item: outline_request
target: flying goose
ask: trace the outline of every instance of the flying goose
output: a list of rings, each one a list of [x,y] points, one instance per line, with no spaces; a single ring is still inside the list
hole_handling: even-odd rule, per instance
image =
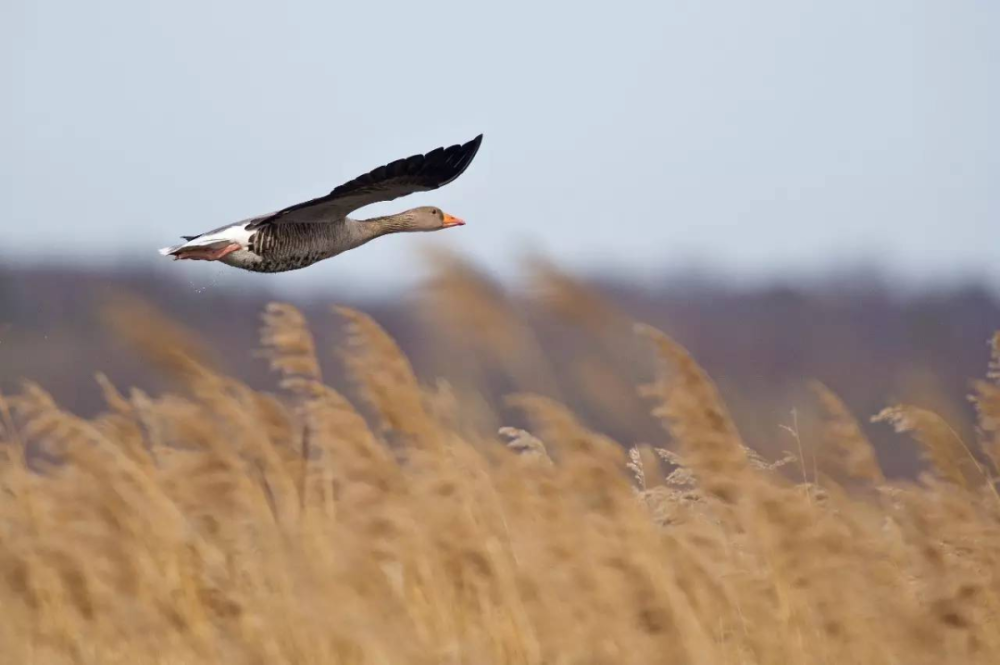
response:
[[[160,253],[179,259],[219,261],[231,266],[255,272],[279,272],[299,269],[357,247],[377,237],[396,232],[431,231],[463,225],[464,221],[431,206],[418,207],[393,215],[361,220],[348,217],[355,210],[377,202],[390,201],[416,192],[435,190],[453,181],[467,169],[479,149],[482,139],[481,134],[465,144],[437,148],[425,154],[419,154],[384,165],[335,188],[327,195],[289,206],[279,211],[253,217],[194,236],[182,236],[186,243],[160,249]]]

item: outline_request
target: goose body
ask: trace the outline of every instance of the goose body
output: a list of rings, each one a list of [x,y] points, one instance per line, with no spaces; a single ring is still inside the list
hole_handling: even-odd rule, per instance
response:
[[[467,143],[434,150],[391,162],[337,187],[327,195],[290,206],[278,211],[253,217],[194,236],[184,236],[186,243],[161,249],[160,254],[179,259],[219,261],[244,270],[267,273],[300,269],[357,247],[375,238],[395,232],[432,231],[463,225],[463,221],[431,206],[415,208],[393,215],[362,220],[348,217],[353,211],[376,202],[388,201],[417,192],[434,190],[451,182],[467,169],[478,151],[482,138],[481,134]]]

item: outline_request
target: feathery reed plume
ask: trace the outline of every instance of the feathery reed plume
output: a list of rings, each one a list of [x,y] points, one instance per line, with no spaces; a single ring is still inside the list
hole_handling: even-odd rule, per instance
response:
[[[188,441],[197,441],[211,448],[218,463],[237,468],[249,460],[263,470],[257,490],[265,492],[276,517],[283,515],[286,520],[290,518],[288,510],[295,510],[301,501],[291,470],[299,465],[272,436],[285,429],[266,416],[277,413],[269,401],[239,382],[219,373],[210,360],[211,355],[194,334],[175,323],[142,301],[132,298],[118,298],[105,309],[105,317],[113,332],[132,344],[160,369],[180,379],[198,402],[200,406],[188,405],[188,413],[199,413],[198,420],[167,420],[184,428],[173,427],[174,433],[194,436]],[[220,431],[227,431],[232,438],[230,442],[218,436]]]
[[[566,366],[567,375],[563,380],[565,399],[575,398],[585,400],[586,407],[597,412],[602,421],[624,431],[635,428],[636,424],[649,419],[648,409],[632,388],[636,382],[648,379],[649,352],[631,333],[632,320],[609,300],[594,289],[540,257],[528,260],[530,304],[534,306],[535,315],[540,322],[555,320],[567,324],[564,329],[566,344],[571,344],[573,362]]]
[[[377,412],[386,430],[398,432],[420,447],[431,448],[436,447],[435,426],[425,408],[422,391],[409,361],[388,333],[366,314],[346,307],[336,307],[334,311],[347,320],[345,345],[342,356],[353,379],[362,389],[362,395]]]
[[[420,308],[416,312],[431,329],[444,335],[450,347],[468,350],[467,363],[478,364],[485,362],[509,375],[517,384],[536,391],[557,395],[558,387],[544,350],[532,330],[502,288],[476,267],[458,255],[446,250],[431,250],[428,255],[428,263],[433,266],[433,273],[421,290]]]
[[[63,458],[67,453],[67,443],[72,442],[84,441],[92,443],[99,438],[97,432],[89,423],[68,414],[58,407],[51,395],[40,386],[30,381],[25,383],[20,394],[11,399],[14,411],[21,420],[19,431],[22,436],[38,443],[40,450],[55,459]]]
[[[647,489],[644,466],[640,451],[635,447],[628,449],[628,454],[629,460],[626,467],[632,472],[639,491],[644,491]]]
[[[872,422],[884,422],[890,424],[897,433],[910,433],[919,445],[922,457],[930,464],[934,473],[942,479],[962,488],[973,488],[988,478],[986,472],[954,430],[942,417],[932,411],[905,404],[901,404],[884,409],[872,418]]]
[[[979,434],[983,450],[987,455],[992,463],[995,477],[1000,473],[1000,332],[996,332],[991,340],[991,356],[987,373],[987,381],[979,380],[974,383],[974,393],[969,397],[977,410]]]
[[[636,447],[629,450],[630,466],[638,486],[638,495],[649,511],[655,523],[661,526],[679,527],[681,524],[706,523],[714,521],[710,508],[705,505],[705,498],[698,488],[696,479],[677,454],[670,450],[659,448],[652,449],[653,454],[662,462],[674,467],[662,480],[662,484],[650,485],[646,476],[647,463],[643,462],[640,449]]]
[[[639,325],[636,331],[650,340],[658,353],[660,364],[657,382],[642,388],[642,394],[661,400],[652,413],[662,420],[682,449],[684,458],[691,467],[705,491],[725,501],[735,501],[749,466],[744,445],[722,402],[721,398],[708,376],[684,348],[661,332],[649,326]]]
[[[684,462],[682,458],[675,452],[664,448],[655,448],[654,450],[658,457],[664,462],[674,467],[666,477],[664,482],[668,485],[677,487],[692,488],[696,487],[697,481],[694,475]]]
[[[990,342],[991,354],[988,369],[987,378],[1000,385],[1000,331],[997,331],[993,336]]]
[[[785,453],[781,457],[775,460],[769,460],[755,450],[749,447],[744,445],[743,451],[751,468],[763,471],[774,471],[785,466],[803,461],[799,456],[789,451],[782,451]],[[807,479],[803,477],[803,482],[807,482]]]
[[[506,446],[511,450],[531,460],[537,460],[549,465],[551,465],[552,461],[543,442],[539,439],[528,432],[519,428],[509,427],[500,427],[498,433],[503,437],[508,439]]]
[[[163,371],[186,381],[204,381],[217,371],[207,347],[193,332],[181,326],[144,301],[131,296],[119,296],[105,305],[103,312],[104,319],[112,332],[141,352],[143,356]]]
[[[318,383],[322,381],[320,368],[313,337],[301,312],[293,306],[282,303],[272,302],[267,305],[262,315],[262,323],[260,331],[261,355],[268,359],[272,370],[279,372],[286,382],[292,382],[286,387],[301,389],[305,382]]]
[[[827,455],[825,459],[852,478],[876,485],[885,484],[885,477],[875,455],[874,449],[858,423],[846,406],[834,392],[818,381],[813,381],[810,387],[826,412],[827,418],[824,423],[822,438],[823,443],[836,453]]]
[[[547,312],[593,331],[598,334],[609,331],[620,332],[629,322],[629,318],[609,301],[548,261],[538,258],[528,260],[528,269],[536,298]]]
[[[306,426],[302,436],[302,472],[299,489],[306,504],[310,501],[310,494],[318,496],[324,503],[327,514],[333,511],[332,497],[329,493],[332,482],[339,484],[342,505],[358,508],[373,500],[376,492],[388,492],[396,481],[395,464],[387,450],[370,430],[364,418],[344,396],[321,381],[321,372],[313,337],[305,318],[296,307],[282,303],[270,303],[264,311],[261,332],[261,354],[269,360],[272,368],[282,376],[281,386],[299,398],[298,411]],[[310,483],[318,488],[313,492]]]
[[[525,331],[518,314],[500,286],[463,258],[449,250],[435,249],[429,251],[427,262],[435,268],[421,291],[421,311],[429,317],[428,322],[437,327],[444,327],[457,333],[458,337],[475,346],[476,350],[487,354],[495,353],[501,361],[512,360],[523,350],[525,343]]]
[[[99,480],[115,479],[114,485],[118,492],[115,501],[123,499],[127,488],[128,494],[166,510],[175,527],[179,526],[179,516],[170,506],[153,480],[154,468],[148,457],[128,454],[129,450],[106,438],[101,429],[92,423],[64,411],[55,402],[49,393],[36,384],[28,382],[20,395],[14,398],[13,405],[21,420],[20,433],[23,437],[46,445],[46,450],[56,462],[70,463],[74,469],[83,471]]]
[[[109,412],[101,415],[92,423],[107,441],[115,442],[125,455],[134,462],[143,466],[152,465],[154,461],[142,422],[137,413],[134,404],[120,393],[104,373],[96,373],[95,378],[101,390]]]
[[[112,302],[105,310],[106,319],[113,332],[130,342],[158,367],[181,380],[194,400],[175,400],[151,407],[140,398],[137,406],[144,405],[145,422],[158,421],[151,430],[169,436],[174,446],[204,446],[215,464],[232,471],[250,466],[255,469],[255,483],[245,476],[237,477],[262,505],[268,505],[275,521],[288,524],[294,521],[301,504],[300,487],[296,480],[301,464],[298,451],[291,450],[288,440],[278,440],[290,434],[282,408],[271,399],[256,392],[238,381],[219,373],[211,364],[211,356],[195,336],[141,301],[131,298],[121,298]],[[179,409],[191,417],[175,418],[164,413],[164,407],[175,415]]]
[[[542,439],[556,445],[560,455],[589,455],[612,454],[615,459],[624,459],[621,447],[610,438],[592,431],[581,424],[571,410],[554,400],[544,396],[529,394],[517,394],[507,397],[508,404],[524,412],[539,430]]]
[[[568,408],[556,401],[543,396],[528,394],[509,395],[507,403],[525,413],[548,448],[554,448],[557,463],[568,472],[567,482],[572,482],[576,487],[586,488],[591,500],[609,515],[618,513],[621,508],[621,502],[629,497],[625,490],[630,488],[625,473],[625,455],[622,447],[613,440],[584,426]]]
[[[262,323],[260,329],[260,355],[268,360],[271,368],[282,376],[281,387],[299,397],[299,412],[306,422],[306,431],[302,432],[300,469],[298,486],[301,503],[303,507],[310,503],[310,476],[319,474],[321,486],[328,485],[333,474],[325,466],[328,462],[325,458],[319,462],[320,468],[318,472],[310,473],[311,467],[316,465],[316,451],[312,446],[317,431],[321,431],[325,424],[323,416],[328,412],[318,405],[330,401],[326,387],[322,384],[320,367],[313,337],[301,312],[290,305],[273,302],[267,305],[262,314]]]

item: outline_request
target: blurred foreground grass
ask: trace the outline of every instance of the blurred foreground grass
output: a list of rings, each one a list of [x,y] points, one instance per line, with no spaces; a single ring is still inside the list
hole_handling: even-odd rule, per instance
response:
[[[91,421],[66,413],[36,384],[0,401],[0,657],[3,663],[705,663],[1000,663],[1000,504],[995,483],[1000,457],[1000,335],[993,339],[989,373],[971,391],[979,417],[976,441],[964,441],[937,412],[902,404],[877,415],[920,447],[928,472],[914,483],[886,479],[859,424],[830,390],[814,385],[821,421],[816,440],[805,440],[796,422],[786,428],[792,451],[769,461],[746,446],[711,381],[683,348],[653,328],[636,326],[636,336],[605,325],[617,315],[563,283],[549,302],[606,342],[607,353],[641,344],[652,359],[647,386],[629,386],[594,364],[581,377],[595,397],[626,414],[636,388],[665,427],[665,443],[626,446],[592,430],[552,396],[520,392],[507,398],[531,431],[503,426],[500,409],[464,386],[421,383],[394,342],[374,320],[354,309],[336,311],[347,326],[341,353],[354,390],[350,400],[323,381],[310,328],[295,308],[273,303],[262,316],[261,351],[280,379],[275,393],[258,392],[212,368],[211,354],[181,329],[140,303],[121,303],[110,311],[110,324],[174,381],[175,390],[155,397],[135,389],[123,393],[98,374],[108,409]],[[545,356],[472,279],[439,284],[455,326],[479,331],[477,355],[508,366],[513,382],[545,387]]]

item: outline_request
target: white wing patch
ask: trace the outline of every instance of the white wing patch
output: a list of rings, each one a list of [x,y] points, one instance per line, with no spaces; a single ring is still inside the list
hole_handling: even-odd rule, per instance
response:
[[[238,242],[244,249],[249,249],[249,241],[254,232],[246,229],[248,222],[241,222],[200,236],[183,244],[159,249],[160,254],[166,256],[183,249],[209,245],[222,241]]]

